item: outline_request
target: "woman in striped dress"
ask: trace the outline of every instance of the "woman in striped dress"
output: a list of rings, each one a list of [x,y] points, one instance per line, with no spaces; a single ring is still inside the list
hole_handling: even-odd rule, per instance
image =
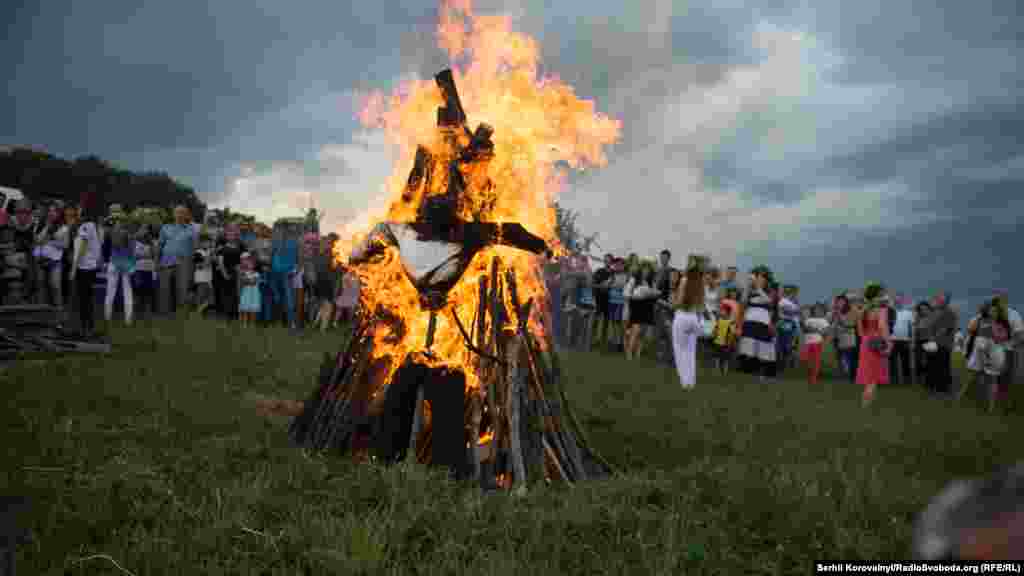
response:
[[[751,283],[741,303],[741,309],[739,314],[738,333],[739,338],[738,353],[743,371],[760,376],[761,380],[774,376],[774,367],[776,360],[776,349],[774,320],[776,306],[767,289],[772,277],[771,271],[765,266],[758,266],[751,272]]]

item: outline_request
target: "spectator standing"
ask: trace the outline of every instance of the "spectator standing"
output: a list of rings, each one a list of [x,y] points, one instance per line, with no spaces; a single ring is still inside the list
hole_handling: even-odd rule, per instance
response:
[[[251,253],[245,252],[240,255],[239,266],[237,270],[239,293],[238,299],[240,316],[243,328],[255,325],[256,318],[261,308],[261,294],[259,290],[260,275],[255,269],[255,261]]]
[[[982,304],[977,315],[967,324],[973,340],[972,351],[967,363],[967,369],[974,374],[966,385],[961,387],[959,398],[963,397],[969,388],[971,383],[980,382],[982,390],[988,393],[989,410],[994,411],[997,401],[1001,399],[999,378],[1006,368],[1006,347],[1011,329],[1006,309],[1002,306],[999,298],[995,298]]]
[[[303,327],[307,324],[311,313],[315,311],[315,307],[310,305],[314,300],[314,292],[316,284],[316,256],[319,250],[319,236],[312,232],[307,232],[302,237],[302,243],[299,258],[298,268],[300,277],[296,279],[296,290],[297,316],[299,325]]]
[[[739,338],[738,351],[744,371],[751,374],[758,374],[762,381],[773,376],[773,367],[776,361],[776,352],[774,318],[776,306],[768,291],[772,278],[771,270],[764,265],[756,267],[752,270],[748,290],[741,302],[737,334]]]
[[[613,267],[613,275],[609,285],[609,313],[611,328],[610,342],[611,350],[625,352],[625,328],[626,316],[625,311],[626,307],[625,288],[630,278],[626,271],[626,261],[621,258],[616,258]]]
[[[78,227],[73,254],[70,276],[75,287],[79,324],[79,331],[84,338],[95,337],[96,310],[95,284],[102,257],[102,247],[97,224],[97,208],[98,204],[95,188],[91,188],[81,196],[81,223]]]
[[[257,229],[257,239],[250,252],[254,254],[256,270],[260,275],[261,310],[258,318],[261,324],[266,325],[270,324],[273,318],[273,301],[269,278],[272,256],[271,232],[263,226]]]
[[[544,268],[544,278],[549,298],[549,313],[551,321],[552,338],[559,349],[564,341],[562,322],[562,297],[561,288],[564,258],[558,257],[546,262]]]
[[[736,332],[738,305],[735,289],[729,289],[724,294],[720,302],[713,335],[713,346],[714,350],[713,367],[723,375],[727,374],[731,366],[736,344]]]
[[[891,338],[892,342],[892,351],[889,358],[890,362],[890,381],[897,386],[901,380],[908,383],[911,381],[911,366],[910,351],[912,343],[912,329],[914,321],[914,315],[909,306],[909,301],[905,296],[901,295],[896,298],[896,311]]]
[[[157,272],[156,263],[156,233],[151,225],[145,224],[137,232],[134,245],[136,257],[135,271],[132,276],[133,284],[133,297],[135,301],[135,314],[137,318],[145,317],[149,319],[156,310],[155,291]]]
[[[13,264],[12,269],[18,271],[9,275],[8,294],[13,302],[25,304],[36,300],[36,273],[37,265],[33,254],[35,243],[35,226],[33,220],[32,207],[29,199],[22,199],[15,204],[15,216],[11,223],[13,246]]]
[[[624,291],[629,311],[629,319],[626,336],[625,351],[627,359],[632,359],[642,354],[644,342],[650,335],[653,329],[654,321],[655,304],[660,294],[654,285],[655,281],[655,273],[652,266],[636,266],[631,279]]]
[[[705,297],[705,302],[707,310],[712,311],[713,314],[717,314],[722,296],[721,279],[721,273],[717,267],[713,266],[704,273]]]
[[[829,333],[830,327],[827,317],[827,307],[820,303],[812,307],[810,315],[804,322],[805,341],[801,351],[801,358],[807,366],[808,383],[812,385],[817,384],[820,373],[822,355],[825,335]]]
[[[321,240],[321,245],[316,258],[316,295],[319,305],[316,320],[322,333],[326,332],[329,327],[334,316],[334,307],[336,294],[338,293],[339,273],[335,264],[333,251],[339,236],[333,233]]]
[[[592,287],[595,304],[595,334],[599,349],[603,350],[607,348],[611,332],[609,291],[613,273],[612,269],[614,258],[611,254],[606,254],[601,268],[595,271],[592,277]]]
[[[222,316],[230,321],[236,319],[238,314],[238,300],[239,296],[238,271],[242,254],[248,251],[247,247],[241,242],[239,225],[230,222],[224,229],[224,236],[215,249],[216,272],[214,276],[214,288],[217,294],[218,309]]]
[[[864,289],[865,310],[858,318],[859,330],[863,336],[860,346],[856,382],[863,387],[862,405],[867,406],[873,402],[878,385],[886,385],[889,381],[887,356],[890,352],[888,309],[884,297],[884,287],[878,283],[869,283]]]
[[[703,332],[703,320],[705,289],[703,281],[703,274],[697,262],[690,261],[684,279],[680,282],[672,300],[675,311],[673,322],[673,347],[675,364],[682,388],[686,390],[693,390],[696,382],[696,355],[697,339]]]
[[[68,230],[68,243],[62,257],[62,295],[64,299],[65,315],[64,313],[65,322],[70,325],[76,325],[78,317],[77,310],[77,295],[74,282],[71,277],[72,266],[74,253],[74,245],[81,223],[79,206],[70,204],[65,206],[64,213],[64,220]]]
[[[927,367],[927,382],[929,390],[938,395],[948,397],[952,390],[951,356],[953,344],[953,338],[959,323],[958,319],[953,311],[949,306],[949,292],[937,294],[933,300],[933,312],[919,322],[917,329],[926,340],[923,350],[928,354]]]
[[[196,312],[201,318],[210,306],[214,305],[215,300],[213,283],[214,275],[214,249],[207,234],[203,232],[200,237],[200,243],[193,257],[194,261],[195,296]]]
[[[1020,312],[1009,305],[1009,294],[1007,290],[998,290],[995,294],[996,299],[1005,310],[1009,329],[1008,340],[1004,345],[1005,351],[1005,367],[999,378],[998,384],[999,388],[999,394],[1003,399],[1008,395],[1010,386],[1016,383],[1021,364],[1020,354],[1024,347],[1024,321]]]
[[[594,298],[591,269],[588,257],[584,255],[582,263],[583,277],[577,285],[577,293],[576,302],[577,312],[580,317],[579,328],[579,333],[576,339],[577,349],[584,351],[590,351],[592,346],[596,304]]]
[[[856,372],[856,361],[854,357],[857,353],[856,328],[856,314],[846,294],[836,297],[836,313],[832,324],[835,336],[834,340],[840,356],[840,363],[843,374],[851,380],[855,382]]]
[[[779,301],[778,306],[779,321],[777,326],[778,362],[778,370],[780,374],[786,369],[791,367],[796,357],[794,353],[800,340],[800,329],[801,321],[799,304],[797,300],[797,290],[795,286],[788,285],[783,288],[782,297]]]
[[[718,317],[721,298],[720,284],[721,280],[721,274],[715,266],[710,266],[703,272],[703,281],[705,292],[705,309],[703,313],[703,326],[705,331],[698,337],[698,347],[700,355],[709,361],[713,361],[714,355],[714,337],[713,332]]]
[[[115,217],[106,235],[110,248],[110,255],[106,273],[106,284],[104,308],[104,317],[108,325],[112,320],[114,300],[119,287],[121,288],[125,319],[126,325],[130,326],[133,321],[133,301],[132,276],[135,272],[137,259],[134,239],[131,231],[122,217]]]
[[[68,228],[64,221],[63,206],[59,204],[53,204],[48,210],[45,223],[38,228],[35,241],[37,248],[38,277],[40,280],[39,303],[58,307],[64,307],[63,289],[64,283],[62,262],[68,246]]]
[[[562,329],[564,337],[562,345],[571,348],[576,348],[581,335],[585,330],[583,329],[584,313],[580,308],[581,287],[590,281],[589,273],[585,264],[585,256],[574,254],[563,260],[560,278],[560,302],[562,317]]]
[[[354,319],[360,296],[360,282],[356,273],[352,270],[342,268],[342,284],[340,288],[340,294],[337,301],[338,307],[338,311],[337,316],[344,322],[348,322]]]
[[[911,334],[913,339],[912,344],[914,347],[913,355],[915,360],[913,368],[919,381],[927,388],[927,365],[928,353],[924,351],[924,345],[927,339],[922,337],[919,332],[918,327],[923,319],[930,315],[933,311],[931,305],[926,301],[921,301],[915,306],[914,325],[912,325]],[[965,354],[969,356],[970,342],[966,342],[966,347]]]
[[[195,227],[189,222],[189,212],[185,206],[181,205],[174,208],[174,223],[166,224],[160,229],[158,243],[159,308],[162,314],[170,314],[175,311],[184,313],[193,279],[193,256],[196,246],[197,235]]]
[[[299,248],[298,242],[289,233],[285,225],[275,225],[273,232],[272,246],[271,267],[268,278],[275,306],[283,306],[287,325],[294,330],[297,326],[295,319],[295,294],[293,286],[293,277],[296,273],[298,268]]]
[[[671,362],[674,355],[673,346],[672,324],[674,320],[674,308],[671,303],[673,294],[672,287],[673,275],[679,272],[671,266],[672,253],[667,249],[663,249],[659,255],[658,266],[656,270],[655,287],[659,292],[659,297],[655,307],[655,323],[654,330],[656,359],[660,362]]]

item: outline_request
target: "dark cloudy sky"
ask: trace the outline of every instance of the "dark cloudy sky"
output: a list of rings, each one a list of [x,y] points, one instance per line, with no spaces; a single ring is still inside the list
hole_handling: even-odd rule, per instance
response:
[[[767,263],[812,298],[874,278],[918,296],[945,287],[971,308],[995,286],[1010,288],[1017,303],[1024,291],[1017,220],[1024,212],[1024,73],[1015,63],[1024,46],[1021,6],[1016,0],[935,1],[735,0],[612,2],[481,0],[477,9],[513,14],[517,28],[540,39],[544,66],[624,123],[623,140],[612,149],[608,167],[574,178],[562,201],[584,213],[580,220],[608,250],[654,255],[663,246],[678,254],[704,250],[723,263]],[[0,65],[7,79],[9,105],[0,108],[0,144],[31,145],[68,157],[93,152],[132,169],[163,169],[195,187],[206,200],[275,217],[318,204],[336,226],[378,198],[392,159],[380,134],[361,129],[353,119],[355,96],[369,89],[390,88],[402,77],[429,75],[446,64],[432,37],[437,8],[433,1],[318,2],[236,1],[16,2],[1,7]]]

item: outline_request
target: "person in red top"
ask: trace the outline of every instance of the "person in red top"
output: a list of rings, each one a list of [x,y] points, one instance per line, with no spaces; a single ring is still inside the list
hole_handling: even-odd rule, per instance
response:
[[[877,385],[884,385],[889,383],[888,356],[891,349],[887,306],[885,306],[884,289],[879,283],[871,283],[864,289],[865,310],[858,320],[859,331],[862,336],[860,346],[856,377],[856,382],[864,387],[862,399],[863,405],[867,406],[873,401]]]

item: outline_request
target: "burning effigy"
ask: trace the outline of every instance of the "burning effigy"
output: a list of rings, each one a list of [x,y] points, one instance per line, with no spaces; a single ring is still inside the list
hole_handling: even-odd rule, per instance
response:
[[[468,2],[443,4],[438,35],[455,64],[428,81],[407,84],[389,100],[371,97],[363,114],[364,122],[381,126],[401,147],[416,142],[398,169],[407,175],[393,185],[394,196],[387,212],[368,230],[339,243],[338,254],[361,279],[360,312],[345,350],[323,362],[318,385],[308,400],[296,408],[288,433],[299,446],[390,463],[405,460],[446,467],[458,477],[479,479],[483,485],[504,488],[538,482],[574,482],[608,475],[612,468],[585,444],[584,434],[567,401],[563,376],[551,336],[548,300],[541,269],[546,257],[562,251],[557,240],[552,200],[565,181],[559,163],[575,168],[605,163],[603,148],[618,139],[619,122],[594,112],[593,103],[579,99],[568,86],[537,74],[537,43],[511,30],[508,17],[474,15]],[[467,109],[476,111],[476,126],[471,130]]]

